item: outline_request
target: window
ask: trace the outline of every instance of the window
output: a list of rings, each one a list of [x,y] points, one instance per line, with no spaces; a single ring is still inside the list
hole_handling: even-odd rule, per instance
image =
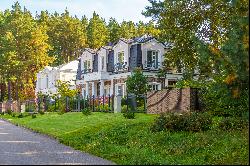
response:
[[[158,67],[158,51],[147,51],[147,57],[146,66],[148,67],[157,69]]]
[[[168,82],[168,86],[171,87],[173,87],[176,83],[178,81],[174,80],[169,80]]]
[[[118,95],[124,96],[123,95],[123,85],[118,85]]]
[[[86,60],[85,62],[84,60],[84,71],[86,72],[90,70],[90,66],[91,62],[90,60]]]
[[[161,84],[157,83],[152,83],[154,84],[149,85],[151,90],[152,90],[156,91],[161,90]]]
[[[154,84],[155,85],[150,85],[152,86],[152,90],[158,90],[158,85]]]
[[[124,62],[124,52],[119,52],[118,55],[118,63],[123,64]]]
[[[84,61],[84,70],[88,69],[87,68],[87,61]]]
[[[104,70],[104,56],[102,56],[101,59],[101,70]]]
[[[87,68],[90,69],[90,67],[91,61],[89,59]]]

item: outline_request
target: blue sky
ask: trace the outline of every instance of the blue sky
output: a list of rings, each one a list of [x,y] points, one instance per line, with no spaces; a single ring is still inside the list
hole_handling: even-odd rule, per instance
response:
[[[149,18],[145,18],[141,13],[149,3],[148,0],[19,0],[17,1],[21,4],[22,8],[24,6],[30,11],[34,14],[38,11],[40,13],[41,10],[47,10],[52,13],[56,10],[59,14],[64,11],[66,6],[72,16],[77,15],[78,19],[85,15],[89,18],[91,18],[94,11],[104,18],[107,23],[110,17],[114,17],[120,24],[123,20],[128,21],[130,20],[136,22],[140,20],[147,22],[151,19]],[[6,9],[11,9],[11,6],[18,0],[4,0],[0,0],[0,10],[3,11]]]

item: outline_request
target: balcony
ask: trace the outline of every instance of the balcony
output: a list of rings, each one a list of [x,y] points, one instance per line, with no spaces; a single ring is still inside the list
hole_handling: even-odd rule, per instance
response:
[[[116,73],[123,72],[127,72],[128,70],[128,66],[127,62],[123,62],[121,63],[119,62],[115,64],[114,67],[114,72]]]
[[[160,62],[149,62],[145,61],[145,63],[143,65],[143,69],[146,70],[151,70],[149,71],[155,70],[159,70],[160,68]]]

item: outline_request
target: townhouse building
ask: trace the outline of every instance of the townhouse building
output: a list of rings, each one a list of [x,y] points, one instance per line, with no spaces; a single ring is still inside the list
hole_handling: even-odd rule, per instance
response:
[[[56,84],[57,80],[60,80],[64,82],[68,82],[70,86],[71,89],[75,89],[76,87],[76,83],[75,85],[78,66],[79,61],[77,60],[75,60],[65,64],[55,67],[46,66],[44,69],[37,73],[37,78],[36,87],[36,91],[35,89],[36,94],[40,92],[41,93],[47,95],[51,95],[57,93],[57,89]]]
[[[170,48],[169,44],[159,42],[157,39],[151,36],[144,35],[133,39],[127,39],[121,38],[115,43],[111,46],[104,46],[97,50],[95,50],[88,48],[84,49],[81,56],[78,58],[79,62],[78,66],[76,83],[77,87],[81,89],[82,97],[93,96],[121,95],[124,96],[126,95],[126,82],[127,78],[131,75],[132,71],[137,67],[141,68],[143,70],[143,74],[147,76],[150,86],[152,90],[160,90],[165,87],[168,87],[174,84],[177,80],[182,78],[182,73],[176,70],[169,73],[163,78],[158,77],[157,75],[160,69],[163,67],[164,55]]]

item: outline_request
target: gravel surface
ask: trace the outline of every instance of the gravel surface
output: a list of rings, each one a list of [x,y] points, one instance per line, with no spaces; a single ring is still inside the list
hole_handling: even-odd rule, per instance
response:
[[[24,128],[16,126],[10,123],[0,119],[0,165],[116,165],[112,162],[80,151],[75,150],[70,147],[61,144],[56,140],[44,135],[36,133]]]

